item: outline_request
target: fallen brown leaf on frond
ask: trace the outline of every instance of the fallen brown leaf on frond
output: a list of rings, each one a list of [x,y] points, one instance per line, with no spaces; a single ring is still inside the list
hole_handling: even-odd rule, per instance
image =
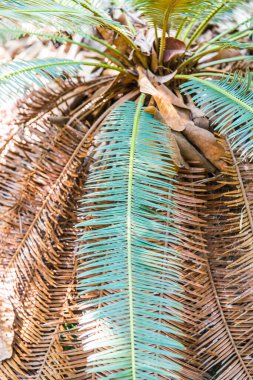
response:
[[[155,77],[152,78],[152,82],[148,78],[143,69],[138,68],[140,90],[152,96],[157,104],[158,110],[147,108],[146,111],[152,113],[159,120],[168,126],[168,140],[170,140],[171,149],[174,163],[179,167],[187,167],[188,163],[193,161],[201,164],[211,172],[214,172],[213,166],[222,171],[226,170],[227,166],[223,159],[224,151],[223,147],[217,141],[213,133],[207,130],[209,126],[208,119],[204,117],[202,111],[198,109],[191,103],[188,105],[184,103],[183,99],[177,96],[169,89],[165,86],[155,82]],[[181,132],[185,138],[183,138],[178,135],[174,137],[171,133],[170,128],[173,132]],[[200,151],[196,153],[196,147]],[[194,124],[195,119],[198,125]],[[185,139],[189,142],[185,143]],[[186,160],[186,164],[182,161]],[[208,159],[209,163],[206,162]]]

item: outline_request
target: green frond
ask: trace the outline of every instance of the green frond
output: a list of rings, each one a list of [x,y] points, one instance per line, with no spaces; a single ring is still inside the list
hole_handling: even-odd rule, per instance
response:
[[[175,207],[173,178],[175,174],[173,165],[168,155],[168,140],[167,127],[154,119],[142,110],[143,94],[136,108],[135,102],[127,102],[112,112],[102,127],[97,138],[98,145],[95,149],[94,158],[85,188],[85,193],[80,210],[81,223],[77,226],[86,232],[80,233],[81,246],[78,254],[79,262],[79,289],[81,293],[93,296],[83,306],[84,313],[81,322],[85,349],[88,353],[87,372],[104,373],[103,379],[155,380],[161,376],[177,378],[180,371],[179,359],[183,357],[184,347],[180,341],[181,332],[177,325],[181,321],[180,304],[172,298],[183,290],[180,284],[180,255],[171,247],[178,239],[178,232],[173,223]]]
[[[80,47],[90,51],[96,52],[98,54],[108,59],[116,64],[116,65],[123,66],[121,62],[117,59],[110,55],[102,51],[102,49],[97,49],[89,45],[82,42],[76,41],[72,39],[67,37],[60,33],[49,33],[41,31],[34,30],[34,28],[24,27],[23,25],[17,26],[13,24],[9,24],[0,22],[0,42],[4,43],[9,40],[18,39],[22,37],[27,35],[31,35],[44,40],[49,40],[54,42],[65,43],[69,43],[80,46]],[[95,40],[102,45],[106,46],[109,49],[117,54],[117,55],[122,57],[122,53],[109,44],[105,41],[98,38],[87,33],[81,33],[84,37]]]
[[[11,22],[20,24],[25,23],[29,23],[34,26],[39,27],[43,27],[48,26],[53,27],[57,31],[68,31],[70,34],[77,33],[81,34],[86,32],[87,25],[101,25],[119,34],[135,52],[140,61],[145,65],[145,61],[138,48],[133,41],[130,30],[126,27],[118,22],[114,21],[106,11],[97,8],[88,1],[72,0],[46,0],[42,2],[37,0],[26,0],[25,6],[22,1],[20,1],[4,0],[0,2],[0,18]]]
[[[66,31],[70,33],[81,31],[86,25],[94,25],[101,24],[105,26],[114,28],[116,30],[121,31],[127,34],[127,30],[120,24],[112,20],[112,19],[107,12],[98,9],[87,1],[61,0],[45,0],[41,1],[37,0],[26,0],[24,5],[23,1],[3,0],[0,3],[0,16],[7,20],[20,23],[30,23],[39,26],[52,26],[59,31]]]
[[[38,59],[27,61],[15,60],[9,63],[0,65],[0,103],[5,104],[7,100],[13,99],[14,100],[20,98],[22,94],[26,93],[32,90],[36,84],[38,86],[43,86],[53,79],[59,77],[63,78],[69,76],[77,75],[78,70],[83,66],[105,67],[117,70],[121,72],[125,72],[124,70],[117,67],[98,62],[86,62],[63,59],[49,58],[51,59]]]
[[[253,61],[253,56],[249,55],[239,55],[239,56],[227,58],[216,60],[214,60],[210,62],[202,63],[198,65],[198,69],[202,69],[207,67],[214,66],[226,63],[232,62]]]
[[[214,1],[212,0],[209,4],[208,9],[207,7],[207,12],[202,15],[199,19],[198,21],[201,21],[196,28],[189,40],[187,46],[187,48],[191,46],[193,42],[195,42],[197,39],[205,29],[206,27],[212,19],[216,17],[217,14],[221,15],[222,13],[227,12],[232,9],[236,6],[244,2],[244,0],[220,0]]]
[[[251,35],[252,25],[253,21],[253,17],[251,17],[247,19],[238,24],[238,23],[229,28],[225,29],[226,30],[221,33],[220,33],[203,44],[197,51],[199,53],[203,51],[208,47],[211,45],[215,45],[216,41],[219,41],[226,36],[228,36],[225,38],[230,40],[228,41],[234,41],[244,37],[247,36]]]
[[[211,121],[214,116],[215,118],[216,129],[221,133],[226,135],[233,149],[239,149],[242,157],[246,157],[253,158],[253,98],[253,91],[249,91],[252,81],[252,76],[250,75],[244,79],[237,74],[233,76],[227,76],[220,80],[205,80],[195,77],[191,77],[191,80],[181,85],[183,92],[191,95],[197,106],[202,107],[206,113],[211,115]]]
[[[3,0],[0,4],[0,16],[6,19],[16,22],[29,22],[34,25],[45,26],[53,26],[58,30],[66,30],[70,32],[76,31],[81,27],[84,22],[88,24],[94,24],[94,19],[92,13],[86,10],[77,2],[71,0],[67,1],[62,0],[58,2],[53,0],[38,1],[36,0],[27,0],[25,3],[22,1]]]
[[[216,43],[214,44],[219,45],[219,47],[224,49],[225,48],[243,49],[252,49],[253,51],[253,41],[251,42],[246,43],[234,41],[228,39],[226,40],[222,40],[214,42]],[[253,36],[253,31],[251,33]]]

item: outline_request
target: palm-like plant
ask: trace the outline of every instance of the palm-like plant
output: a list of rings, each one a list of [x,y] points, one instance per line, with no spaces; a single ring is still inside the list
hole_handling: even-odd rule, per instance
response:
[[[96,60],[82,61],[55,59],[11,62],[0,66],[1,103],[18,98],[18,111],[11,131],[1,146],[1,272],[0,315],[1,379],[16,380],[41,379],[195,379],[249,379],[253,378],[252,289],[252,165],[249,160],[253,154],[252,133],[253,115],[252,74],[222,70],[220,65],[241,61],[250,62],[253,56],[240,54],[251,47],[252,18],[202,43],[200,38],[212,19],[223,12],[225,20],[232,7],[242,2],[233,0],[205,1],[180,0],[152,1],[137,0],[121,5],[122,16],[115,21],[112,9],[103,11],[101,4],[76,0],[17,1],[5,0],[0,3],[0,37],[2,41],[30,34],[48,40],[77,45],[96,54]],[[95,79],[87,81],[79,73],[84,65],[93,66]],[[223,54],[226,48],[238,49],[238,55],[228,58]],[[81,42],[71,39],[74,32],[83,37]],[[218,134],[212,134],[207,114]],[[78,199],[81,203],[77,218]],[[209,60],[210,54],[218,59]]]

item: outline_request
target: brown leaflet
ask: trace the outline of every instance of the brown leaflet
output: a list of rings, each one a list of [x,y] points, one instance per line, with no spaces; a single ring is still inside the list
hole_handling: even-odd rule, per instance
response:
[[[112,76],[107,78],[99,78],[89,81],[82,80],[82,78],[71,78],[64,81],[62,80],[58,80],[47,87],[34,91],[28,95],[25,100],[20,100],[17,105],[18,109],[17,122],[19,124],[25,123],[32,119],[34,119],[30,121],[34,122],[48,112],[57,107],[61,107],[61,104],[66,104],[71,108],[72,99],[76,100],[77,97],[85,93],[89,95],[93,93],[95,89],[106,83],[113,80]],[[77,108],[75,104],[73,108]]]

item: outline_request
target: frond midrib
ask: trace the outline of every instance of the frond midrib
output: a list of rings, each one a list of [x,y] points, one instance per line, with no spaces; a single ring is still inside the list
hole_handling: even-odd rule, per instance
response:
[[[13,76],[14,76],[27,72],[31,71],[42,70],[50,67],[61,66],[66,66],[70,65],[71,66],[75,65],[79,66],[83,65],[84,66],[94,66],[107,68],[111,69],[125,73],[125,70],[118,68],[118,67],[98,62],[73,61],[71,60],[61,60],[57,61],[48,63],[45,60],[45,63],[39,64],[35,66],[22,68],[17,70],[10,73],[7,73],[1,76],[0,75],[0,80],[4,80]]]
[[[136,369],[135,346],[135,339],[134,316],[133,293],[133,278],[132,263],[133,259],[132,254],[132,202],[133,192],[134,170],[134,162],[137,139],[138,129],[140,119],[141,109],[145,98],[145,94],[142,94],[138,103],[135,115],[133,126],[131,141],[129,161],[128,187],[127,213],[127,253],[128,257],[127,260],[128,272],[129,304],[130,330],[131,353],[132,367],[132,379],[136,380]]]

